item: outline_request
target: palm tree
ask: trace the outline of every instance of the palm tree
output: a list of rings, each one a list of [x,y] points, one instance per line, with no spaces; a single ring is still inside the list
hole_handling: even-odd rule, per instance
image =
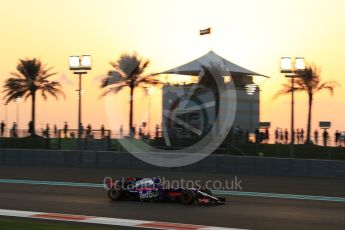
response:
[[[48,68],[39,60],[35,58],[32,59],[26,59],[24,60],[20,59],[16,69],[18,71],[11,73],[12,77],[8,78],[3,86],[4,90],[1,92],[5,93],[4,99],[5,99],[7,103],[14,100],[19,97],[24,97],[25,100],[31,97],[32,104],[31,115],[31,120],[29,128],[31,132],[31,136],[36,136],[35,131],[35,120],[36,98],[37,93],[41,91],[41,95],[46,101],[49,94],[57,99],[59,94],[64,96],[64,93],[62,92],[60,83],[56,81],[49,81],[48,77],[49,78],[57,73],[50,73],[52,67]]]
[[[308,144],[312,143],[311,140],[311,132],[312,110],[313,102],[314,98],[314,94],[320,91],[325,90],[329,90],[330,94],[333,95],[334,89],[339,83],[335,81],[331,81],[321,82],[321,74],[319,68],[314,64],[306,67],[306,69],[299,74],[298,78],[295,79],[295,85],[294,90],[297,92],[306,92],[308,95],[308,113],[307,130],[306,143]],[[283,95],[290,94],[292,90],[291,84],[283,84],[283,88],[276,93],[275,97]]]
[[[101,96],[101,97],[105,96],[112,92],[116,94],[124,88],[129,87],[130,91],[130,105],[129,124],[130,134],[133,135],[133,116],[134,112],[133,105],[133,97],[135,88],[138,87],[144,88],[150,85],[156,85],[161,82],[156,79],[152,78],[152,74],[144,75],[144,72],[150,63],[149,60],[145,60],[137,56],[137,54],[124,54],[115,62],[110,62],[110,63],[114,69],[113,71],[109,71],[108,75],[103,79],[102,78],[100,88],[106,89]]]

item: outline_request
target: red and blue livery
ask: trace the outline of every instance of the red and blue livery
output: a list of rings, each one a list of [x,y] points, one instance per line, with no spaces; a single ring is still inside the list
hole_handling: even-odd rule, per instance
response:
[[[113,180],[109,178],[105,181],[105,186],[108,192],[108,197],[113,201],[125,200],[146,201],[169,202],[179,202],[187,205],[192,204],[196,202],[202,205],[225,204],[225,198],[213,196],[211,191],[209,189],[191,188],[175,188],[171,187],[165,188],[161,183],[160,178],[142,178],[130,177],[128,178],[123,178],[119,180]]]

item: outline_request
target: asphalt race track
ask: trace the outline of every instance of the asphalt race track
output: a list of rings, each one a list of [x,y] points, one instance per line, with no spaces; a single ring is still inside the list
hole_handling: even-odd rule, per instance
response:
[[[247,229],[344,229],[345,223],[345,202],[290,199],[265,197],[227,196],[227,204],[222,206],[201,206],[197,205],[185,206],[180,204],[170,203],[130,202],[131,201],[111,202],[107,197],[105,191],[101,188],[72,187],[40,185],[0,183],[0,209],[63,213],[97,216],[133,219],[161,221]],[[124,176],[163,176],[171,179],[183,177],[187,179],[222,179],[231,178],[236,175],[227,175],[183,173],[176,171],[164,171],[160,172],[144,171],[146,172],[123,170],[75,169],[66,169],[11,167],[0,167],[0,179],[23,179],[101,183],[105,176],[119,177]],[[332,179],[293,178],[285,177],[268,177],[246,176],[237,175],[243,182],[243,191],[297,194],[345,197],[345,181]]]

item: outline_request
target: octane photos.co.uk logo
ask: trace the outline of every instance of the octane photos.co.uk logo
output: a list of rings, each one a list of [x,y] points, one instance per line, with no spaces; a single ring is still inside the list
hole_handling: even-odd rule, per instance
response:
[[[144,178],[138,181],[132,180],[130,181],[125,178],[113,178],[109,176],[103,179],[103,184],[104,188],[108,191],[114,187],[125,190],[130,189],[135,189],[139,182],[141,188],[157,188],[168,189],[172,188],[179,189],[177,188],[192,189],[197,189],[195,188],[204,189],[214,190],[235,191],[243,191],[244,187],[242,179],[237,176],[224,180],[200,180],[198,179],[194,180],[181,178],[177,179],[170,179],[163,177],[148,178]],[[146,182],[154,182],[152,183],[144,183]]]

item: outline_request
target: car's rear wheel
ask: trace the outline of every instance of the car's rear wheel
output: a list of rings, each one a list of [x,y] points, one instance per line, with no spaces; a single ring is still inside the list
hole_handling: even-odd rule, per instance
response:
[[[196,199],[196,195],[194,191],[192,190],[186,189],[181,192],[180,199],[181,203],[188,205],[193,203]]]
[[[113,201],[117,201],[121,199],[122,190],[120,189],[113,188],[109,190],[108,193],[108,197]]]

